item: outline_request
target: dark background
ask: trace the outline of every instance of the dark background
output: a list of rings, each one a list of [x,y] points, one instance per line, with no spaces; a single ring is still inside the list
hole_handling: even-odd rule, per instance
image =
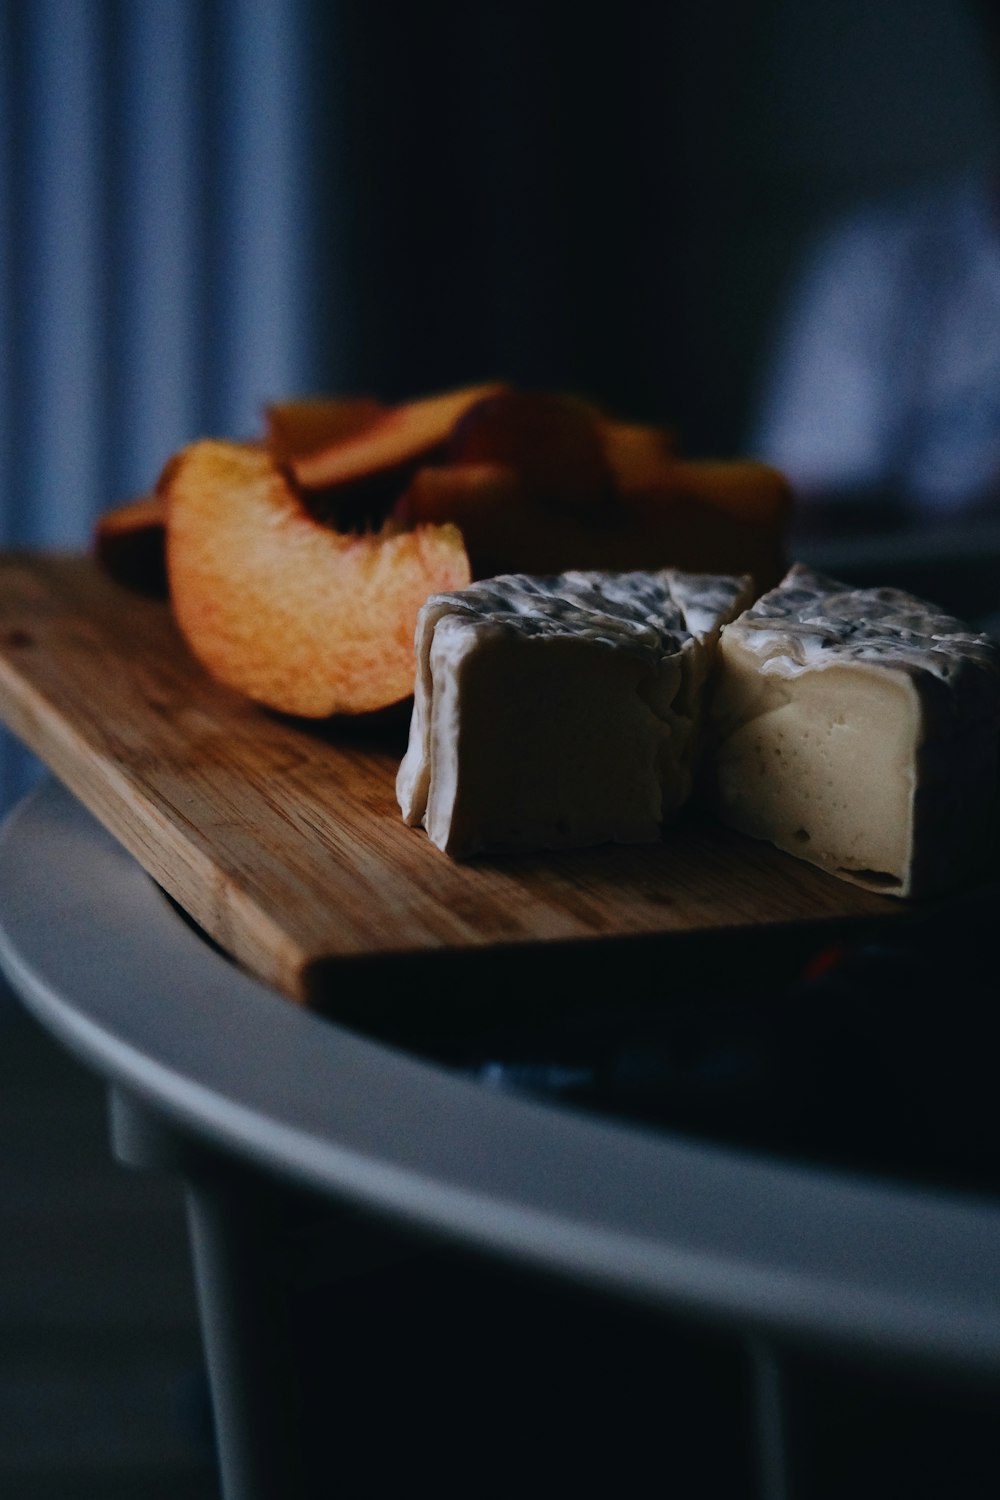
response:
[[[318,358],[327,381],[349,368],[357,385],[395,398],[494,375],[532,386],[568,388],[597,396],[624,414],[675,423],[691,453],[737,453],[746,445],[761,368],[790,277],[810,236],[841,211],[931,179],[976,156],[993,138],[990,80],[969,7],[957,0],[776,0],[574,5],[489,2],[473,6],[343,7],[315,75],[313,135],[322,203],[321,254],[341,263],[347,308],[337,280],[315,279],[315,327],[337,332]]]

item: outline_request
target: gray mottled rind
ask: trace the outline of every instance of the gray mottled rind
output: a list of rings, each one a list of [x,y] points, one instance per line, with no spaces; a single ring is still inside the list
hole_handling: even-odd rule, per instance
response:
[[[895,588],[855,588],[796,563],[782,582],[724,628],[724,634],[758,657],[762,673],[790,678],[840,665],[867,667],[880,672],[907,674],[917,691],[923,714],[916,755],[911,868],[904,894],[921,895],[957,884],[984,857],[994,837],[1000,730],[1000,648],[993,640],[930,603]]]
[[[762,670],[790,675],[838,663],[871,661],[878,665],[929,673],[951,683],[973,665],[989,680],[997,675],[997,647],[991,639],[927,602],[895,588],[857,588],[831,579],[797,563],[780,583],[726,627],[728,634],[763,658]]]
[[[612,573],[573,571],[551,576],[511,574],[472,584],[457,593],[430,596],[426,607],[440,618],[442,604],[448,614],[461,614],[485,623],[508,627],[523,635],[573,635],[602,640],[613,646],[659,654],[681,650],[686,641],[717,633],[721,622],[732,617],[748,595],[748,579],[683,573],[672,568],[653,572]]]

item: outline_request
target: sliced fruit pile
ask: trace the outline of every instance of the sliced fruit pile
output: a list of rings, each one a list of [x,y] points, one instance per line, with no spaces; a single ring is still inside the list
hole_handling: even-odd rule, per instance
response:
[[[587,400],[567,394],[524,391],[493,382],[389,406],[370,398],[291,400],[266,407],[264,433],[254,442],[202,440],[183,449],[167,463],[154,494],[103,514],[95,531],[95,554],[109,573],[131,587],[167,596],[190,648],[213,675],[270,708],[309,717],[365,713],[409,697],[414,679],[413,630],[423,599],[502,572],[552,573],[574,568],[630,569],[674,566],[697,571],[751,573],[760,592],[782,576],[791,503],[788,486],[778,471],[756,462],[691,460],[680,456],[669,428],[620,421]]]

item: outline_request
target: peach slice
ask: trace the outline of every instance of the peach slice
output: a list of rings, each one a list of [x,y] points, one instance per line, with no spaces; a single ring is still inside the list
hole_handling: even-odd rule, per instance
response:
[[[451,523],[458,527],[468,554],[473,577],[480,579],[511,571],[533,571],[537,530],[544,520],[543,508],[526,490],[515,470],[506,465],[485,463],[425,467],[417,471],[394,512],[405,525]]]
[[[415,672],[413,638],[418,610],[430,593],[463,588],[470,580],[469,564],[459,531],[453,526],[416,526],[409,530],[390,520],[377,532],[347,535],[318,523],[308,512],[291,474],[260,446],[204,439],[182,450],[166,467],[159,487],[167,506],[167,557],[171,600],[176,620],[193,653],[213,676],[271,709],[311,718],[365,713],[389,707],[412,694]]]
[[[674,459],[676,436],[672,430],[665,427],[606,418],[599,421],[598,430],[605,460],[611,472],[615,488],[622,494],[645,489],[662,482]]]
[[[611,495],[611,476],[598,428],[598,410],[590,403],[570,395],[509,389],[490,394],[469,406],[455,424],[446,448],[446,463],[458,465],[504,465],[517,473],[524,491],[550,510],[576,516],[586,514],[599,518]]]
[[[366,429],[345,440],[338,440],[315,452],[292,458],[292,465],[297,482],[305,489],[324,489],[366,479],[372,475],[398,471],[401,477],[400,494],[413,468],[425,461],[446,442],[455,424],[468,408],[484,397],[504,389],[499,383],[491,383],[457,390],[403,403],[389,409]]]
[[[317,396],[271,402],[263,409],[267,444],[276,457],[285,462],[308,458],[332,446],[357,436],[371,427],[386,411],[384,404],[375,398],[363,397],[340,398]]]
[[[786,541],[793,505],[791,489],[784,475],[772,466],[753,460],[677,460],[670,464],[659,483],[623,496],[623,503],[634,523],[648,534],[676,539],[674,565],[694,571],[750,572],[760,593],[777,583],[787,569]]]
[[[731,515],[764,527],[783,529],[790,521],[793,501],[789,482],[779,470],[763,462],[747,459],[718,460],[710,459],[675,459],[665,470],[661,481],[648,487],[650,496],[660,496],[666,501],[675,496],[701,500]]]
[[[161,498],[155,495],[140,497],[109,510],[98,517],[93,534],[93,553],[103,570],[118,582],[139,593],[161,598],[167,595],[167,581],[165,559],[165,506]]]
[[[574,514],[531,492],[513,466],[487,463],[425,467],[416,473],[396,510],[406,524],[453,522],[460,529],[476,579],[506,572],[555,573],[574,568],[628,570],[673,566],[692,571],[751,573],[762,592],[786,572],[785,537],[790,511],[790,493],[784,477],[768,466],[747,461],[679,461],[661,462],[659,486],[611,496],[596,516],[584,507]]]
[[[524,491],[517,473],[507,465],[490,463],[445,465],[420,468],[393,510],[394,517],[406,525],[429,523],[439,524],[452,523],[462,530],[480,523],[488,526],[502,519],[505,511],[524,502]]]

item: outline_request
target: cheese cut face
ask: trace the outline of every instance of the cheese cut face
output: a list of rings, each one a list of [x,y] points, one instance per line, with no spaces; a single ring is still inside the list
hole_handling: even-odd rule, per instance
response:
[[[481,851],[559,849],[604,843],[653,841],[691,793],[700,743],[705,689],[720,629],[752,599],[750,578],[689,575],[673,569],[646,573],[572,572],[552,577],[500,576],[451,594],[431,596],[421,611],[416,632],[417,672],[409,744],[397,778],[397,797],[406,823],[423,824],[432,842],[454,858],[467,858]]]
[[[970,873],[985,851],[995,798],[1000,710],[1000,650],[994,642],[911,595],[889,588],[856,590],[797,565],[778,586],[722,630],[718,672],[712,707],[713,773],[717,811],[726,822],[861,886],[899,896],[917,896],[953,886]]]

